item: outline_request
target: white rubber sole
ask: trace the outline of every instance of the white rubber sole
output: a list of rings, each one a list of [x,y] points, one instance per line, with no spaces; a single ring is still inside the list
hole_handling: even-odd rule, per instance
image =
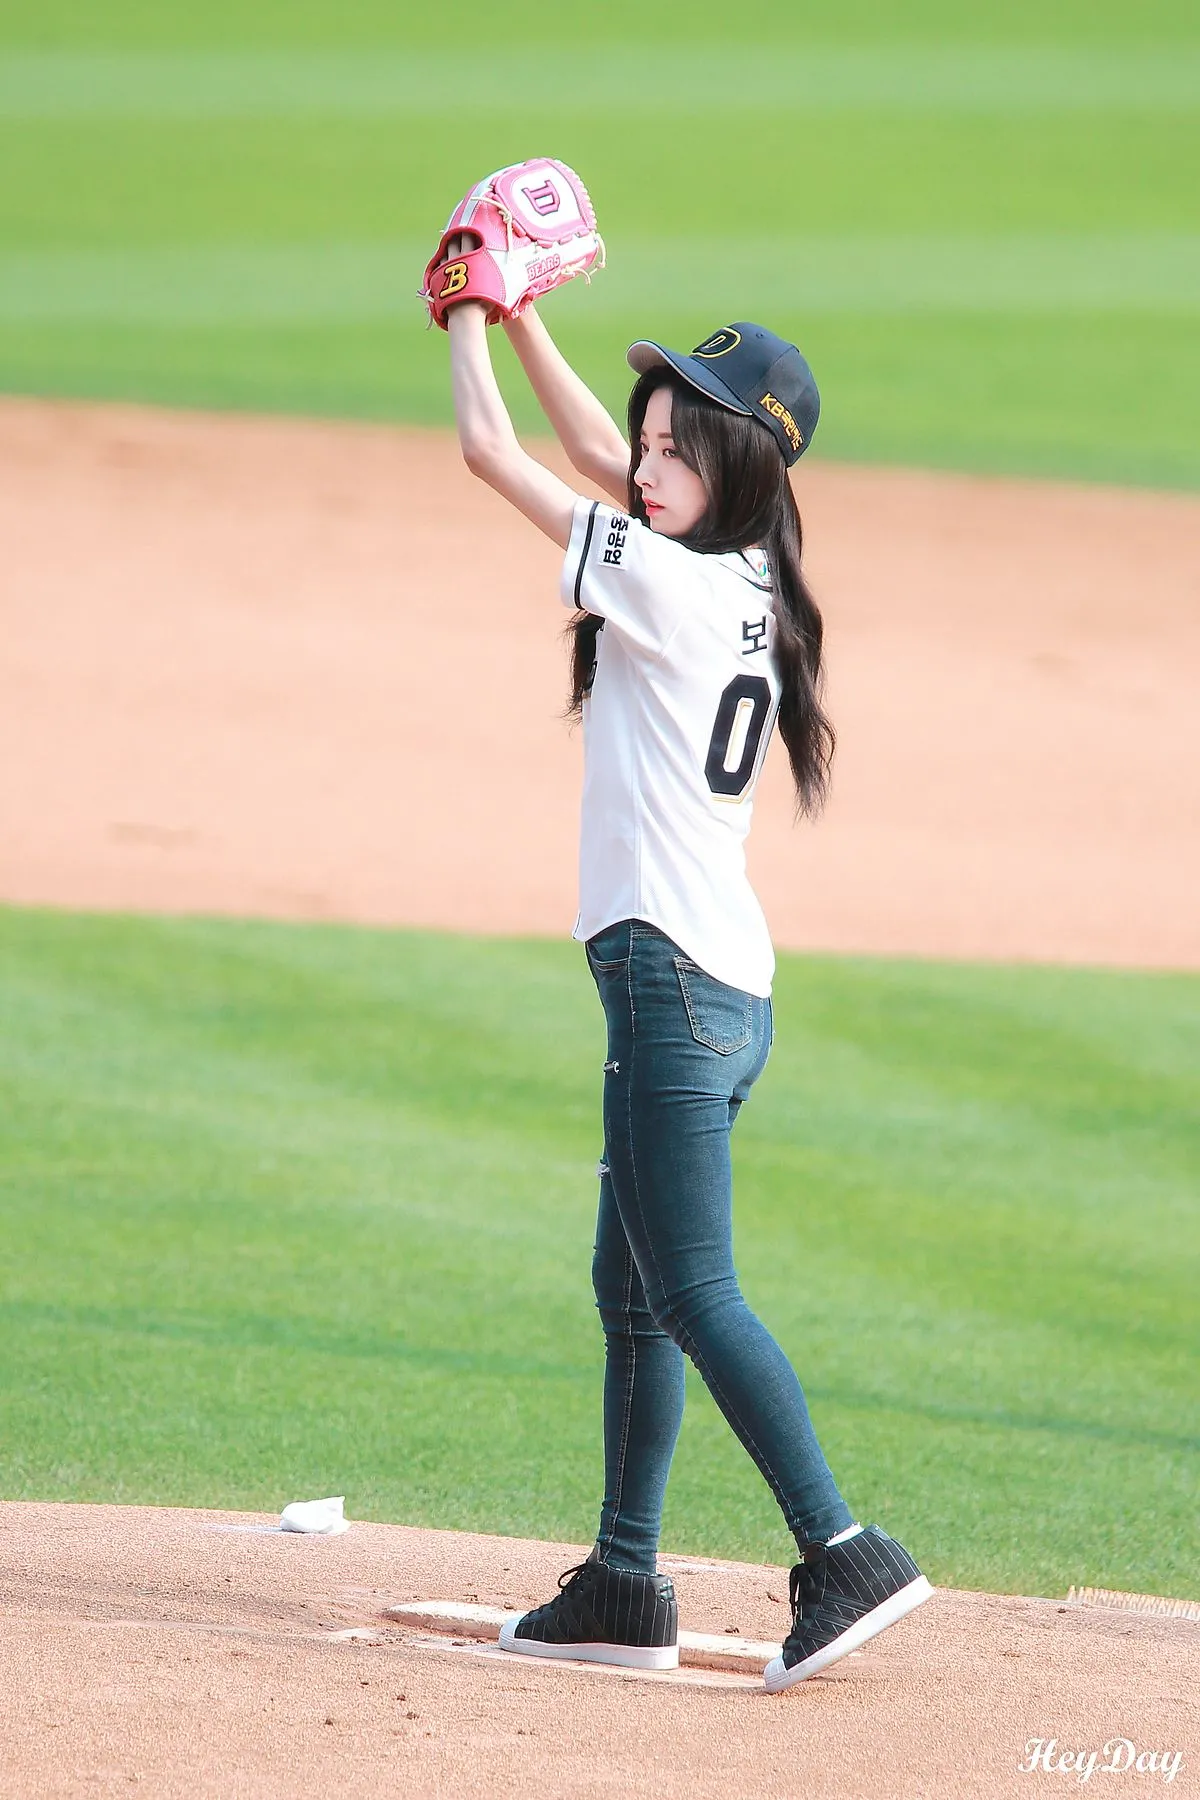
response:
[[[676,1669],[679,1665],[678,1645],[655,1647],[628,1646],[599,1642],[557,1645],[516,1637],[517,1620],[510,1620],[501,1627],[498,1640],[500,1649],[520,1654],[563,1661],[584,1661],[647,1670]]]
[[[921,1576],[863,1617],[838,1638],[800,1663],[786,1667],[781,1656],[773,1659],[764,1670],[764,1682],[768,1692],[780,1692],[821,1671],[856,1649],[932,1597],[934,1590],[926,1577]]]

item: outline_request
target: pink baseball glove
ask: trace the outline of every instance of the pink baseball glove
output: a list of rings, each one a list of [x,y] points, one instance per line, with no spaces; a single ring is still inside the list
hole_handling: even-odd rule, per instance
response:
[[[473,187],[452,214],[426,272],[421,297],[427,302],[431,321],[444,329],[448,308],[466,300],[488,302],[488,324],[519,316],[531,302],[577,275],[604,267],[604,248],[588,193],[578,176],[563,163],[547,158],[523,162],[497,171]],[[476,240],[476,247],[449,259],[447,245],[459,238]]]

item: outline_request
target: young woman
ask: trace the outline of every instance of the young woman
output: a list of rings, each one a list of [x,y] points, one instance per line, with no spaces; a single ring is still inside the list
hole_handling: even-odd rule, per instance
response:
[[[629,441],[561,356],[532,309],[505,327],[540,402],[576,470],[617,504],[582,498],[519,446],[492,371],[483,304],[464,301],[447,315],[456,419],[466,464],[565,551],[561,597],[572,610],[572,702],[585,730],[579,937],[607,1018],[599,1211],[592,1276],[607,1345],[603,1409],[606,1489],[594,1551],[561,1579],[558,1596],[501,1631],[508,1651],[655,1668],[677,1665],[677,1612],[672,1583],[655,1572],[661,1505],[684,1406],[684,1357],[689,1357],[776,1498],[801,1555],[791,1574],[792,1630],[765,1678],[778,1691],[829,1665],[921,1603],[933,1590],[907,1553],[877,1527],[855,1522],[818,1445],[800,1384],[787,1358],[742,1297],[733,1265],[730,1132],[771,1048],[773,952],[764,918],[745,875],[744,845],[767,741],[778,722],[802,810],[815,812],[824,795],[834,735],[821,707],[822,622],[801,570],[801,528],[786,470],[806,448],[820,407],[809,367],[795,347],[748,322],[725,327],[687,356],[641,341],[628,354],[638,378],[629,401]]]

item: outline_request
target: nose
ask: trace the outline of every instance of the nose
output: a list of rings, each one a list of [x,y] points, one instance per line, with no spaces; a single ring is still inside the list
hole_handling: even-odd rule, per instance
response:
[[[640,490],[653,485],[653,475],[648,466],[649,458],[643,457],[634,473],[634,481]]]

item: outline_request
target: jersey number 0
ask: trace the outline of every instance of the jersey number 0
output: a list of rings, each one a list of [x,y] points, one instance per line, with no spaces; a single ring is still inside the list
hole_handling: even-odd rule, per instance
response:
[[[711,792],[725,798],[741,798],[749,787],[755,770],[765,728],[771,712],[771,691],[767,680],[761,676],[741,675],[731,681],[723,691],[715,720],[705,765],[705,774]]]

